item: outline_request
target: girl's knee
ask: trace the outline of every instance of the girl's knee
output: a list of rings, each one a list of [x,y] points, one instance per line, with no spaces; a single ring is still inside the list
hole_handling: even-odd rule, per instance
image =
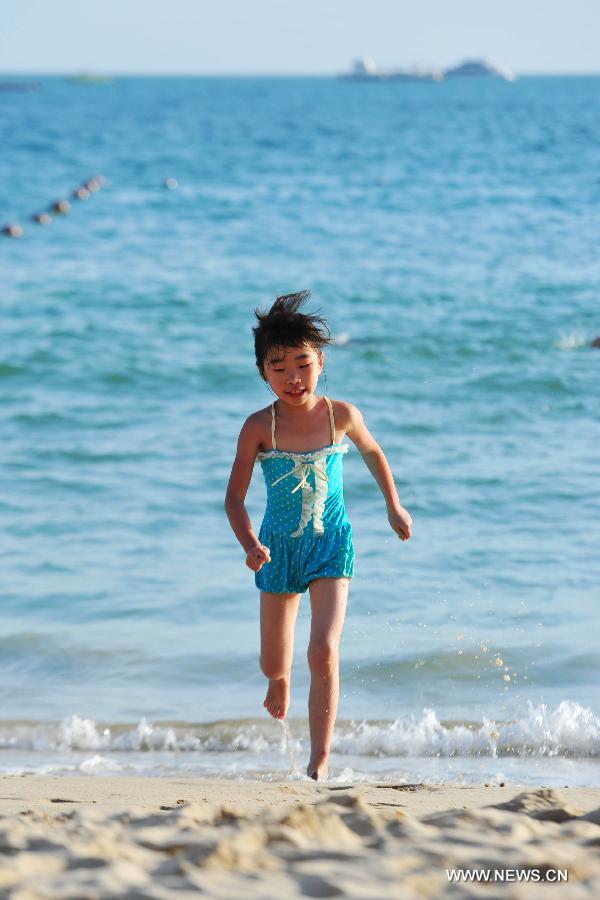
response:
[[[260,668],[264,675],[271,680],[282,678],[288,674],[282,662],[276,659],[272,659],[260,657],[259,662]]]
[[[338,648],[339,644],[337,640],[327,639],[316,641],[311,641],[308,646],[307,657],[309,666],[312,671],[328,672],[337,664],[338,656]]]

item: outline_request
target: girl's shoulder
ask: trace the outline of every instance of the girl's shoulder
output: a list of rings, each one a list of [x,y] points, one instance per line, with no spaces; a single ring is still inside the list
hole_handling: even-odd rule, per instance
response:
[[[270,422],[272,413],[271,410],[271,403],[269,405],[256,411],[252,413],[247,417],[246,421],[255,425],[263,423],[266,421]]]
[[[337,399],[329,398],[332,404],[336,425],[336,427],[347,431],[357,413],[360,414],[359,410],[351,403]]]
[[[271,404],[250,414],[245,421],[242,430],[251,433],[259,449],[262,449],[271,431],[271,418],[272,420]]]

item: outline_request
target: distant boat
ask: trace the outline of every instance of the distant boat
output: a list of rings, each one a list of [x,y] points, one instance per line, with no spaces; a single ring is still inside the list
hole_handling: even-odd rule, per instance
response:
[[[110,76],[91,73],[80,73],[68,76],[66,80],[71,83],[91,85],[100,85],[111,84],[114,79]]]
[[[495,65],[485,60],[467,60],[455,67],[445,70],[444,74],[446,78],[461,77],[489,77],[498,78],[509,81],[516,81],[516,76],[508,70],[502,69]]]
[[[373,81],[377,82],[438,81],[443,81],[443,73],[439,70],[422,69],[418,67],[402,70],[377,70],[374,62],[369,56],[355,61],[352,70],[348,73],[338,76],[340,80],[347,81],[369,82]]]

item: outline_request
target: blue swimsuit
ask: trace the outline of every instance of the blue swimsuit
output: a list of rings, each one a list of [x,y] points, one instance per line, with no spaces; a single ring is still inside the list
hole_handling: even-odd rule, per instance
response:
[[[275,403],[272,404],[272,450],[258,451],[257,458],[261,463],[267,489],[267,506],[259,533],[259,541],[270,549],[271,560],[255,573],[255,584],[262,591],[277,593],[304,593],[312,580],[323,577],[352,577],[354,572],[354,553],[351,525],[347,517],[343,498],[342,457],[349,445],[335,443],[335,424],[331,401],[324,397],[329,409],[332,438],[331,445],[305,452],[278,451],[275,439]]]

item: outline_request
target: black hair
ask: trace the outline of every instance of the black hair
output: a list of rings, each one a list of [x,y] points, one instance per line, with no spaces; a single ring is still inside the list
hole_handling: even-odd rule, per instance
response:
[[[258,323],[253,329],[257,369],[266,381],[264,366],[274,349],[286,347],[300,347],[308,343],[320,354],[321,348],[332,343],[331,335],[325,319],[320,315],[299,312],[300,307],[310,298],[310,291],[306,290],[278,297],[267,312],[255,308],[255,313]]]

